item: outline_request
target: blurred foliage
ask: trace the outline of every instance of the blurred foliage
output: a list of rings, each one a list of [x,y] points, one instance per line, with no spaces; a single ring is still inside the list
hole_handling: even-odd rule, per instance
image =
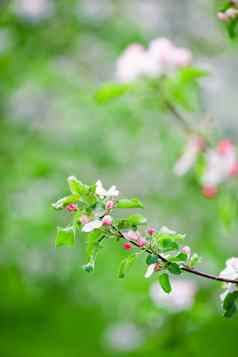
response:
[[[209,56],[220,55],[226,45],[216,23],[213,4],[201,0],[196,4],[186,1],[148,1],[148,6],[137,0],[129,3],[124,1],[52,0],[53,8],[50,16],[34,19],[18,14],[14,8],[20,1],[1,2],[0,29],[0,117],[1,139],[0,143],[1,191],[0,222],[0,273],[1,279],[0,310],[1,314],[0,355],[4,357],[53,356],[110,356],[122,353],[109,347],[105,340],[105,334],[108,328],[119,322],[131,322],[138,325],[146,339],[139,348],[131,351],[127,355],[140,356],[157,353],[163,356],[237,355],[236,349],[237,319],[225,321],[217,312],[220,308],[217,296],[218,284],[197,281],[199,289],[193,306],[190,310],[173,313],[155,305],[149,295],[151,281],[145,281],[139,262],[131,270],[126,281],[117,280],[118,263],[125,254],[118,246],[108,245],[104,254],[99,254],[99,263],[95,273],[88,278],[80,267],[85,261],[85,244],[81,240],[73,250],[54,248],[55,227],[59,221],[56,214],[50,207],[50,203],[65,193],[65,177],[74,174],[89,183],[100,177],[108,186],[115,183],[125,195],[141,197],[151,221],[166,225],[187,233],[194,249],[204,256],[203,270],[216,272],[222,269],[226,258],[237,254],[237,212],[232,211],[233,219],[228,218],[222,196],[210,201],[201,196],[196,179],[192,174],[183,179],[176,178],[172,173],[173,165],[184,144],[184,134],[168,115],[158,114],[154,100],[142,97],[138,100],[129,95],[102,107],[95,101],[95,94],[102,81],[113,80],[115,60],[123,48],[133,41],[144,42],[159,35],[166,35],[194,49],[195,55],[207,62]],[[226,117],[226,124],[220,124],[220,130],[227,129],[235,139],[237,131]],[[235,51],[232,64],[221,67],[232,71],[232,78],[236,76],[237,56]],[[224,95],[229,98],[231,85],[223,86]],[[205,95],[202,101],[202,108],[213,100]],[[159,6],[163,15],[151,22]],[[219,211],[228,225],[229,231],[218,217]],[[195,13],[202,14],[196,27]],[[68,222],[66,213],[62,220]],[[234,54],[227,49],[227,56]],[[202,114],[196,113],[194,120]]]

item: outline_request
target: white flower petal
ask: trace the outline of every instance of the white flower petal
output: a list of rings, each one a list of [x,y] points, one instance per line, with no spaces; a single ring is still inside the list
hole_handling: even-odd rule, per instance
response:
[[[167,227],[166,226],[162,226],[160,230],[160,233],[163,234],[173,235],[177,234],[177,232],[173,230],[171,230]]]
[[[102,225],[102,221],[100,220],[96,220],[98,219],[95,220],[90,222],[84,225],[82,229],[82,232],[86,232],[87,233],[93,231],[93,230],[101,227]]]
[[[144,275],[145,278],[147,278],[151,277],[155,270],[156,264],[150,264],[147,269]]]

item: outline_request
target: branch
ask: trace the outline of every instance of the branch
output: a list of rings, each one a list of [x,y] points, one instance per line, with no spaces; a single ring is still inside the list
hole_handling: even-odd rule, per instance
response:
[[[184,271],[198,276],[212,280],[219,281],[227,283],[231,283],[238,284],[238,280],[223,278],[219,276],[214,275],[199,271],[199,270],[194,269],[187,266],[181,266],[180,268]],[[125,238],[121,231],[119,230],[114,226],[113,227],[113,228],[121,238],[129,242],[138,248],[141,249],[135,241],[131,241]],[[156,255],[160,260],[166,263],[171,264],[166,258],[159,254],[154,254],[151,250],[146,248],[146,249],[143,250],[149,254],[151,254]]]

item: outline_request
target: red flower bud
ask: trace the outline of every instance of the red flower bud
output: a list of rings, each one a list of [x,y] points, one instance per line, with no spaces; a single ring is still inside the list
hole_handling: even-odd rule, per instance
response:
[[[77,211],[78,209],[77,205],[75,204],[71,204],[67,205],[65,209],[69,212]]]
[[[123,244],[123,248],[128,251],[132,249],[133,246],[132,243],[128,242],[126,242]]]
[[[217,188],[212,186],[204,186],[202,189],[203,196],[207,198],[212,198],[216,196],[218,192]]]

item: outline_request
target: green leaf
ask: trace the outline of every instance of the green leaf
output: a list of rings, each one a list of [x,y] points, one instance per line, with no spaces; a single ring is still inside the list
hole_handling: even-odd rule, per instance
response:
[[[149,254],[146,259],[146,264],[149,265],[153,264],[158,262],[158,257],[155,255]]]
[[[180,75],[180,80],[183,82],[189,81],[193,81],[194,79],[203,78],[201,77],[206,77],[208,74],[208,72],[204,70],[198,68],[192,67],[187,67],[182,69],[181,69],[179,73]]]
[[[87,272],[91,272],[94,270],[96,259],[97,254],[100,248],[101,238],[103,238],[104,234],[104,233],[99,230],[96,229],[88,234],[87,237],[87,247],[86,251],[88,259],[88,263],[82,267]]]
[[[172,289],[170,282],[169,277],[167,273],[162,273],[159,277],[159,281],[161,288],[165,291],[163,292],[169,293],[173,290]]]
[[[177,275],[181,274],[182,273],[181,269],[178,264],[174,263],[172,263],[168,265],[168,269],[170,272],[171,273]]]
[[[172,237],[168,236],[161,236],[159,240],[159,248],[164,252],[176,250],[179,248],[178,244],[176,243]]]
[[[224,300],[223,304],[224,316],[230,318],[235,313],[237,309],[236,305],[236,301],[238,297],[238,291],[233,291],[235,292],[229,293],[227,294]]]
[[[125,209],[134,208],[144,208],[143,204],[142,203],[139,199],[135,198],[131,198],[133,199],[121,199],[117,202],[116,207],[119,208],[124,208],[122,209],[127,208]]]
[[[74,176],[70,176],[69,178],[68,176],[68,182],[70,190],[73,193],[71,194],[83,195],[87,194],[89,190],[89,186],[84,184],[75,177]]]
[[[236,19],[232,19],[230,20],[226,23],[225,24],[227,31],[231,39],[234,39],[236,37],[237,33],[237,26],[238,22],[237,17]]]
[[[55,243],[56,247],[65,246],[70,247],[74,244],[75,240],[75,228],[72,226],[68,227],[57,227],[57,234]]]
[[[181,252],[179,253],[175,256],[170,257],[169,260],[169,261],[174,262],[185,262],[188,258],[187,254]]]
[[[77,203],[80,199],[80,195],[76,194],[73,194],[62,198],[56,202],[52,204],[52,207],[56,209],[56,210],[61,209],[62,209],[66,206],[73,203]]]
[[[124,278],[126,274],[129,270],[134,262],[137,256],[137,254],[132,254],[122,260],[120,264],[118,276],[120,278]]]
[[[97,103],[102,104],[108,103],[110,101],[116,98],[120,97],[128,92],[133,88],[131,84],[110,83],[105,83],[96,93],[96,99]]]
[[[136,215],[132,215],[127,218],[128,223],[132,226],[134,226],[146,224],[147,221],[145,217],[139,214],[134,214]]]

